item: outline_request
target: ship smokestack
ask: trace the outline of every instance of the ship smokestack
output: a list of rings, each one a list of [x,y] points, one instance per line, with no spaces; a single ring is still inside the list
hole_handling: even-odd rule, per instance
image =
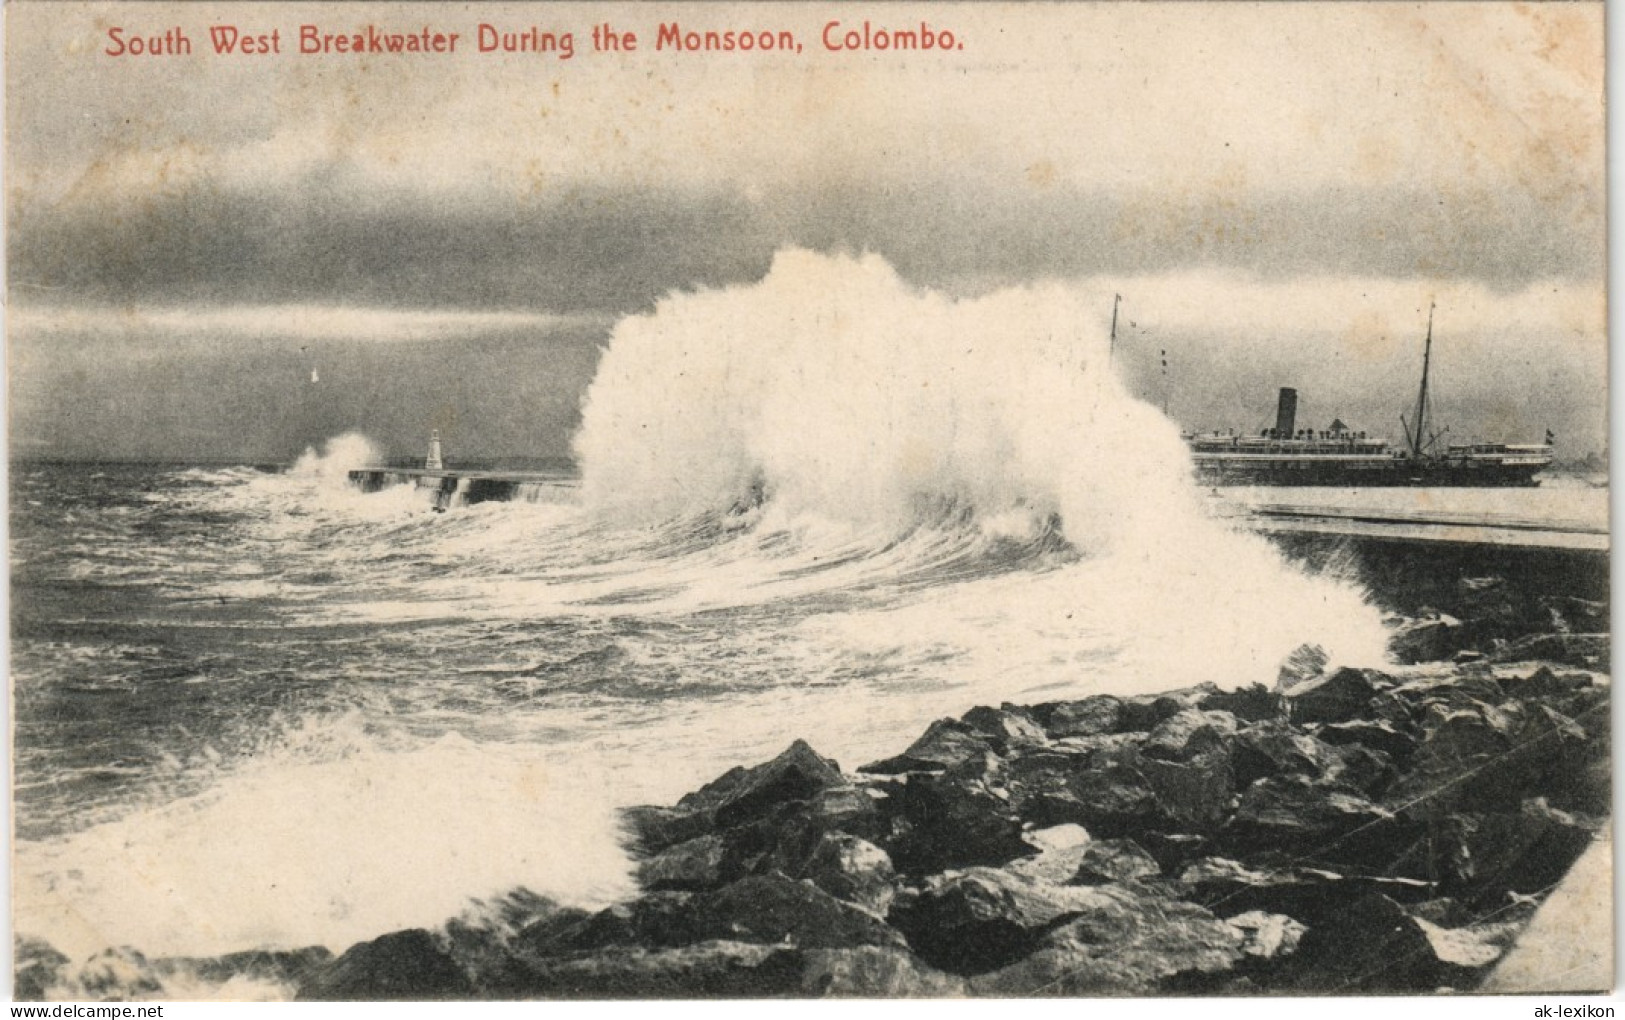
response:
[[[425,469],[432,471],[443,470],[443,465],[441,441],[438,431],[434,430],[431,435],[429,450],[425,462]]]
[[[1282,387],[1279,392],[1276,431],[1277,438],[1288,439],[1292,438],[1294,434],[1297,394],[1295,389]]]

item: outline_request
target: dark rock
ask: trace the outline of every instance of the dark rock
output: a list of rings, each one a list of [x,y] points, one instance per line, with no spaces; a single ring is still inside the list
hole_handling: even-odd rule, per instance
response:
[[[1505,912],[1508,893],[1528,902],[1562,877],[1609,809],[1608,680],[1544,665],[1523,678],[1484,663],[1409,669],[1404,684],[1377,670],[1324,670],[1324,658],[1305,651],[1278,693],[1261,687],[1225,693],[1211,683],[1163,695],[982,707],[932,725],[904,754],[864,768],[883,777],[854,784],[802,742],[756,769],[735,769],[670,808],[629,811],[646,888],[664,889],[591,916],[558,911],[508,940],[476,933],[465,952],[454,929],[452,961],[484,991],[533,987],[541,994],[704,995],[725,987],[740,995],[1179,994],[1250,991],[1408,991],[1472,987],[1522,920]],[[1559,639],[1578,649],[1591,635],[1556,633],[1499,647],[1497,658]],[[1452,640],[1475,623],[1428,621]]]
[[[1012,807],[1009,794],[995,784],[997,760],[990,757],[981,761],[969,760],[942,774],[914,774],[899,796],[900,817],[907,823],[906,831],[887,846],[897,867],[907,873],[930,873],[953,867],[977,864],[999,864],[1034,852],[1021,838],[1022,822]]]
[[[1349,733],[1337,733],[1346,743],[1341,746],[1333,745],[1279,721],[1265,721],[1240,731],[1233,743],[1233,768],[1237,787],[1245,787],[1265,777],[1293,775],[1320,781],[1329,786],[1340,785],[1369,796],[1380,796],[1398,774],[1393,762],[1385,753],[1367,748],[1349,739]],[[1397,737],[1397,731],[1368,723],[1348,723],[1340,726],[1361,726],[1360,733],[1387,733]]]
[[[812,855],[804,876],[832,896],[856,905],[884,918],[895,896],[895,872],[890,858],[882,849],[863,839],[845,834],[829,833],[824,836]]]
[[[1078,824],[1094,835],[1110,838],[1136,834],[1162,817],[1162,807],[1145,775],[1135,766],[1114,762],[1077,770],[1052,760],[1048,769],[1035,770],[1028,761],[1012,763],[1009,789],[1020,816],[1039,825]]]
[[[1065,737],[1056,739],[1047,751],[1026,753],[1007,763],[1008,770],[1019,770],[1025,762],[1034,760],[1047,761],[1054,755],[1063,756],[1079,768],[1097,768],[1116,763],[1133,762],[1137,757],[1137,750],[1148,735],[1142,731],[1112,734]]]
[[[962,979],[936,971],[905,950],[891,947],[865,946],[813,950],[714,940],[685,947],[651,950],[634,947],[619,947],[589,956],[539,962],[531,968],[523,995],[555,998],[623,998],[645,999],[811,997],[953,997],[965,994]]]
[[[805,962],[800,953],[790,948],[717,940],[683,947],[653,950],[635,947],[614,947],[594,954],[566,959],[539,961],[530,968],[523,994],[533,997],[607,999],[762,998],[801,995]]]
[[[1527,796],[1545,796],[1562,809],[1598,816],[1612,812],[1612,738],[1607,688],[1585,688],[1569,699],[1556,699],[1575,715],[1570,716],[1541,704],[1529,717],[1519,745],[1520,760],[1508,764],[1525,767],[1526,773],[1537,776],[1524,791]]]
[[[1312,927],[1300,944],[1300,957],[1307,964],[1294,983],[1300,991],[1318,993],[1422,992],[1435,990],[1439,984],[1438,962],[1426,933],[1398,904],[1383,896],[1367,896],[1338,914],[1336,923]]]
[[[1227,712],[1236,720],[1253,722],[1284,717],[1286,713],[1286,703],[1279,692],[1257,683],[1248,687],[1206,696],[1197,705],[1198,710]]]
[[[1159,706],[1157,697],[1151,696],[1141,696],[1122,700],[1119,709],[1119,732],[1138,733],[1148,732],[1165,718],[1179,711],[1179,705]]]
[[[699,907],[700,895],[680,892],[646,893],[628,904],[612,907],[588,920],[578,937],[584,946],[619,944],[659,947],[676,947],[690,944],[707,939]],[[622,923],[620,910],[624,910],[624,934],[615,937]]]
[[[466,973],[427,930],[413,929],[393,933],[353,946],[335,960],[318,969],[299,985],[298,1000],[438,1000],[469,997],[475,990]]]
[[[1210,838],[1199,834],[1175,832],[1167,833],[1149,830],[1136,835],[1136,840],[1158,864],[1164,873],[1176,872],[1209,851]]]
[[[333,958],[332,953],[324,946],[312,946],[292,951],[253,950],[203,958],[165,958],[154,962],[154,968],[160,975],[186,974],[209,984],[222,984],[235,978],[244,977],[262,981],[295,986]]]
[[[513,937],[516,933],[485,918],[471,919],[464,917],[451,920],[436,936],[436,941],[467,978],[476,995],[483,997],[496,997],[511,993],[524,984],[524,965],[513,953]],[[585,911],[560,911],[561,918],[579,918]]]
[[[1610,634],[1566,634],[1533,634],[1514,640],[1491,656],[1492,660],[1498,662],[1544,661],[1605,672],[1610,669]]]
[[[1059,921],[1088,909],[1101,909],[1114,902],[1108,894],[1089,887],[1059,886],[1004,869],[976,867],[932,877],[916,897],[893,908],[893,921],[906,935],[913,950],[932,965],[956,974],[980,974],[1014,962],[1035,948],[1042,935]]]
[[[1044,728],[1025,710],[1007,704],[998,709],[982,706],[973,708],[961,717],[961,721],[989,739],[996,753],[1005,754],[1014,748],[1027,747],[1041,747],[1049,741]]]
[[[810,825],[819,832],[840,831],[872,840],[881,836],[887,829],[887,822],[881,806],[887,799],[884,794],[867,786],[843,785],[822,789],[806,802],[807,819]]]
[[[1411,717],[1418,717],[1434,705],[1456,708],[1469,708],[1476,704],[1497,704],[1505,699],[1505,692],[1501,685],[1487,669],[1470,666],[1459,668],[1447,674],[1412,679],[1379,695],[1378,701],[1396,700],[1402,703]]]
[[[1591,728],[1600,744],[1610,741],[1611,727],[1607,724],[1610,716],[1611,684],[1608,677],[1602,675],[1591,686],[1577,687],[1572,693],[1555,695],[1543,699],[1544,704]]]
[[[1500,906],[1507,891],[1534,895],[1556,884],[1595,837],[1600,823],[1552,808],[1544,798],[1526,801],[1518,812],[1487,814],[1456,814],[1443,819],[1431,829],[1432,872],[1440,877],[1447,891],[1461,899],[1488,908]]]
[[[688,844],[661,860],[647,862],[643,872],[652,887],[697,887],[731,879],[754,860],[774,850],[778,826],[791,814],[801,818],[823,811],[826,826],[841,825],[844,810],[874,818],[873,802],[847,782],[834,761],[818,756],[805,742],[798,740],[772,761],[752,768],[737,767],[698,790],[683,797],[676,808],[642,806],[625,809],[621,814],[635,851],[658,858],[664,852]],[[722,844],[708,837],[725,836]],[[817,831],[809,836],[816,843]]]
[[[717,826],[729,827],[760,817],[774,807],[787,802],[808,800],[821,790],[847,785],[835,761],[819,756],[805,741],[797,740],[784,752],[768,763],[747,770],[719,789],[725,794],[713,810]],[[690,798],[703,798],[723,781],[719,781],[685,798],[678,805],[687,807]]]
[[[1185,762],[1169,761],[1147,757],[1139,759],[1134,767],[1151,791],[1157,811],[1156,827],[1172,827],[1186,831],[1207,832],[1221,823],[1230,808],[1235,789],[1229,754],[1224,749],[1214,749],[1198,754]],[[1102,826],[1101,834],[1111,834]]]
[[[804,801],[819,789],[841,783],[840,768],[831,760],[823,758],[804,741],[795,741],[773,760],[750,767],[737,765],[695,791],[681,797],[677,806],[684,810],[719,809],[727,804],[738,804],[742,797],[756,797],[765,801]],[[747,798],[742,807],[752,807]]]
[[[712,888],[738,877],[743,872],[736,862],[730,862],[727,844],[720,835],[707,835],[669,848],[639,864],[637,875],[639,883],[647,890]]]
[[[1524,719],[1519,738],[1537,738],[1554,735],[1560,743],[1583,744],[1591,739],[1588,731],[1575,720],[1545,705],[1536,704]]]
[[[1321,645],[1305,644],[1295,649],[1283,662],[1278,673],[1276,688],[1277,692],[1286,692],[1324,674],[1328,661],[1328,657]]]
[[[723,869],[723,881],[730,881],[746,873],[764,874],[774,872],[792,875],[801,875],[820,842],[827,834],[843,832],[872,840],[883,840],[892,832],[892,822],[879,808],[884,798],[876,799],[866,787],[842,786],[821,790],[810,799],[781,805],[762,818],[723,833],[727,851]]]
[[[638,805],[621,809],[620,817],[621,825],[626,832],[629,849],[637,854],[654,854],[668,847],[710,834],[714,826],[714,820],[708,811],[689,811],[650,805]]]
[[[1349,744],[1332,748],[1333,759],[1325,774],[1326,779],[1361,792],[1374,799],[1382,797],[1400,773],[1388,754],[1357,744]]]
[[[1220,857],[1206,857],[1193,862],[1180,873],[1178,881],[1190,899],[1222,914],[1257,912],[1286,915],[1299,919],[1314,919],[1341,891],[1342,875],[1318,869],[1296,869],[1289,867],[1250,867],[1232,859]]]
[[[1372,700],[1367,712],[1363,718],[1347,721],[1351,723],[1369,722],[1386,724],[1398,732],[1412,734],[1420,734],[1417,722],[1419,715],[1410,702],[1403,698],[1397,696],[1391,691],[1387,691]],[[1325,725],[1307,727],[1316,730],[1323,729]]]
[[[1547,595],[1539,598],[1538,603],[1549,619],[1552,630],[1558,633],[1606,633],[1610,628],[1609,606],[1606,602],[1589,600],[1563,595]]]
[[[1300,776],[1273,776],[1258,780],[1242,793],[1239,805],[1219,838],[1221,845],[1246,851],[1277,850],[1318,861],[1363,863],[1390,860],[1409,845],[1413,835],[1389,812],[1358,793],[1336,784],[1323,783]]]
[[[1389,801],[1401,805],[1410,817],[1426,819],[1462,811],[1515,811],[1524,799],[1548,791],[1566,791],[1585,785],[1585,766],[1605,752],[1603,742],[1593,742],[1587,730],[1568,717],[1545,706],[1508,701],[1496,706],[1473,701],[1457,708],[1438,703],[1430,704],[1423,725],[1423,740],[1413,758],[1411,770],[1389,791]]]
[[[805,948],[842,948],[863,945],[904,947],[904,937],[873,914],[836,898],[810,882],[796,881],[779,875],[749,876],[718,891],[697,896],[694,902],[695,927],[702,939],[725,939],[733,941],[769,943],[785,942]]]
[[[1372,698],[1380,691],[1394,686],[1392,679],[1374,670],[1344,667],[1329,675],[1312,680],[1285,692],[1291,717],[1296,723],[1321,722],[1343,722],[1364,714]]]
[[[1440,897],[1421,902],[1407,905],[1407,910],[1413,917],[1444,927],[1460,927],[1471,923],[1473,919],[1471,912],[1457,899],[1450,897]]]
[[[1226,974],[1242,956],[1242,935],[1203,908],[1182,901],[1119,886],[1093,888],[1098,898],[1085,902],[1077,914],[1044,935],[1035,951],[1010,965],[970,981],[975,994],[998,996],[1053,996],[1149,994],[1169,989],[1176,982],[1196,975]]]
[[[748,874],[769,874],[798,875],[804,870],[809,859],[827,830],[817,824],[807,813],[803,804],[796,804],[780,812],[780,816],[727,832],[730,845],[743,861]]]
[[[95,955],[80,966],[73,978],[76,998],[91,998],[105,1001],[155,997],[165,995],[165,988],[155,968],[142,953],[130,947],[108,948]]]
[[[1528,604],[1522,593],[1504,577],[1491,576],[1475,578],[1462,578],[1457,584],[1452,605],[1466,622],[1473,640],[1508,638],[1544,628],[1546,616],[1537,605]]]
[[[1141,754],[1146,757],[1180,762],[1188,761],[1196,755],[1223,747],[1229,738],[1237,732],[1236,718],[1227,712],[1185,709],[1164,720],[1152,729],[1140,747]]]
[[[1225,919],[1225,923],[1238,931],[1242,939],[1241,950],[1247,956],[1269,961],[1292,955],[1307,930],[1306,926],[1288,916],[1252,910]]]
[[[1236,784],[1244,789],[1260,778],[1279,775],[1298,775],[1317,778],[1325,773],[1332,759],[1331,749],[1316,738],[1281,720],[1267,720],[1241,729],[1232,743],[1232,765]]]
[[[931,968],[910,952],[885,947],[864,946],[854,948],[813,950],[807,951],[799,994],[818,997],[897,998],[936,998],[959,997],[967,994],[964,979]]]
[[[1454,618],[1443,615],[1429,619],[1408,621],[1389,638],[1389,651],[1397,662],[1409,664],[1436,661],[1447,659],[1466,647],[1474,638],[1473,631]]]
[[[1197,995],[1258,998],[1266,994],[1266,986],[1245,973],[1249,958],[1245,957],[1237,966],[1236,971],[1228,975],[1217,974],[1213,975],[1189,974],[1184,976],[1195,980],[1182,980],[1177,978],[1168,982],[1169,995]]]
[[[1417,738],[1386,720],[1356,720],[1339,723],[1325,724],[1315,730],[1314,735],[1322,742],[1335,746],[1360,745],[1385,754],[1401,768],[1409,762],[1417,743]]]
[[[1519,795],[1516,789],[1503,790],[1485,781],[1484,773],[1512,750],[1516,720],[1507,712],[1481,702],[1470,702],[1456,709],[1440,702],[1430,705],[1422,723],[1423,738],[1413,758],[1412,770],[1391,790],[1392,801],[1413,817],[1432,818],[1466,808],[1494,810],[1518,803]]]
[[[575,910],[566,910],[527,926],[512,940],[511,947],[515,955],[528,959],[555,957],[616,946],[670,947],[691,944],[702,939],[693,904],[694,894],[674,891],[647,893],[629,902],[614,905],[591,915]]]
[[[539,955],[561,952],[594,915],[577,908],[563,908],[558,911],[523,926],[512,939],[512,943],[528,945]]]
[[[1078,867],[1069,881],[1076,884],[1093,885],[1112,882],[1125,883],[1139,879],[1159,876],[1162,871],[1156,860],[1134,841],[1125,839],[1091,842],[1083,847]]]
[[[1115,733],[1122,729],[1123,699],[1108,695],[1099,695],[1080,700],[1039,704],[1030,710],[1035,720],[1039,722],[1049,737],[1055,739]]]
[[[972,760],[979,760],[994,751],[992,743],[974,727],[956,720],[944,719],[932,723],[924,734],[900,755],[862,766],[857,770],[861,773],[888,775],[920,771],[944,771]]]
[[[1545,699],[1562,698],[1592,686],[1592,675],[1588,673],[1555,673],[1547,666],[1542,665],[1527,677],[1508,676],[1502,678],[1503,687],[1512,696],[1522,698],[1540,698]]]
[[[1612,807],[1613,769],[1607,752],[1605,748],[1595,760],[1591,761],[1575,775],[1574,783],[1566,790],[1554,791],[1552,799],[1559,808],[1594,815],[1608,814]]]
[[[13,997],[16,1001],[44,1001],[52,989],[58,986],[70,961],[67,957],[43,940],[19,935],[14,937],[13,971],[14,975]]]
[[[1150,730],[1165,720],[1184,710],[1196,708],[1206,698],[1222,693],[1215,683],[1207,682],[1190,688],[1185,688],[1160,694],[1138,696],[1126,699],[1123,703],[1122,727],[1127,731]]]
[[[1471,934],[1440,934],[1445,930],[1410,916],[1399,904],[1384,896],[1370,894],[1350,906],[1329,923],[1311,928],[1304,936],[1297,956],[1305,962],[1292,984],[1300,991],[1316,993],[1371,993],[1424,992],[1440,989],[1469,987],[1476,982],[1475,972],[1490,964],[1500,953],[1486,954],[1484,940]]]
[[[787,943],[807,948],[869,945],[902,946],[903,937],[871,912],[838,899],[812,883],[775,875],[748,876],[718,890],[701,893],[650,893],[628,903],[618,904],[573,925],[532,926],[519,934],[514,943],[514,953],[531,962],[620,947],[669,948],[716,940],[732,942]]]

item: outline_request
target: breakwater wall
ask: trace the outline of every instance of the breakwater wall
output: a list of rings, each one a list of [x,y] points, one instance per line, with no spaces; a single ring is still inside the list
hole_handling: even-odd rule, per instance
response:
[[[438,510],[493,501],[537,502],[549,495],[575,487],[573,480],[554,474],[535,472],[515,472],[414,469],[408,468],[365,468],[348,471],[349,482],[364,492],[376,492],[399,486],[412,486]]]
[[[1378,509],[1331,505],[1297,505],[1268,503],[1246,506],[1240,517],[1250,529],[1268,534],[1302,538],[1318,536],[1359,539],[1370,543],[1481,546],[1607,555],[1611,542],[1607,520],[1556,518],[1445,509]]]

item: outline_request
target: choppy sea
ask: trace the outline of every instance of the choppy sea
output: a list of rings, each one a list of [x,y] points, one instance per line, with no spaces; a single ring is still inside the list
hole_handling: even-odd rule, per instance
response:
[[[631,889],[614,808],[670,800],[734,765],[758,763],[800,737],[849,768],[899,751],[932,720],[979,704],[1268,681],[1298,643],[1319,642],[1337,661],[1377,663],[1384,653],[1382,611],[1345,579],[1302,574],[1262,539],[1238,532],[1204,511],[1174,426],[1118,388],[1094,347],[1058,341],[1056,326],[1094,314],[1064,295],[1024,292],[953,303],[903,287],[883,264],[801,255],[750,289],[676,296],[618,328],[585,401],[575,470],[529,487],[525,500],[436,511],[409,486],[362,495],[345,472],[380,455],[362,436],[338,437],[286,467],[18,464],[11,466],[12,668],[15,728],[14,927],[76,958],[119,945],[156,957],[323,945],[335,950],[401,927],[432,926],[520,889],[584,905],[607,903]],[[850,327],[799,312],[807,292],[848,295],[870,334]]]

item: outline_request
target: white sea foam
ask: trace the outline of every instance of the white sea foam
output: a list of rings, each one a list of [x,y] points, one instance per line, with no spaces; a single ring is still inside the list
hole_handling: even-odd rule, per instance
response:
[[[328,439],[319,452],[313,447],[306,450],[289,470],[289,474],[302,478],[315,478],[328,488],[342,488],[348,485],[348,471],[380,463],[383,456],[378,447],[364,435],[352,432]]]
[[[1301,641],[1321,642],[1341,662],[1376,662],[1385,639],[1376,612],[1347,584],[1294,571],[1266,541],[1231,531],[1202,512],[1175,426],[1121,388],[1107,361],[1107,294],[1054,282],[963,301],[909,287],[881,260],[784,252],[756,285],[674,296],[618,325],[584,405],[581,490],[554,503],[483,504],[434,515],[409,486],[364,496],[345,476],[377,455],[363,436],[340,436],[281,475],[237,475],[173,498],[233,521],[212,547],[150,550],[141,561],[161,586],[250,605],[244,622],[299,625],[301,704],[323,704],[311,688],[328,683],[351,714],[318,714],[211,766],[206,793],[133,808],[117,820],[17,847],[17,925],[77,957],[127,943],[153,955],[323,944],[336,950],[397,928],[441,924],[475,899],[523,887],[573,903],[596,904],[627,890],[628,864],[616,845],[614,805],[667,801],[733,765],[757,763],[800,736],[849,767],[898,751],[931,720],[978,704],[1147,691],[1208,680],[1227,686],[1272,681],[1279,661]],[[406,622],[422,654],[401,651],[356,623]]]
[[[415,747],[392,748],[351,715],[329,722],[310,722],[278,737],[264,752],[229,772],[207,793],[151,808],[56,841],[19,843],[14,865],[16,910],[20,931],[43,936],[75,961],[105,947],[128,945],[155,956],[215,954],[248,948],[324,945],[339,952],[355,941],[412,926],[434,927],[457,915],[472,897],[496,896],[520,886],[582,904],[605,903],[629,889],[628,872],[603,779],[554,749],[532,745],[479,746],[454,735]]]
[[[921,508],[945,503],[970,509],[990,532],[1030,532],[1053,513],[1084,562],[1040,583],[981,584],[899,612],[922,641],[966,635],[966,622],[979,617],[997,636],[1000,657],[1027,647],[1056,655],[1043,639],[1094,636],[1156,650],[1143,661],[1161,667],[1132,681],[1142,690],[1197,671],[1225,685],[1271,679],[1275,664],[1300,641],[1316,640],[1344,658],[1381,658],[1384,637],[1375,614],[1352,588],[1296,572],[1268,544],[1212,521],[1199,504],[1184,446],[1173,423],[1125,392],[1110,368],[1105,294],[1054,282],[961,301],[909,287],[879,257],[848,258],[789,251],[759,285],[670,296],[652,313],[620,323],[584,403],[584,425],[577,439],[586,505],[613,518],[636,521],[729,510],[762,495],[770,510],[759,526],[812,519],[901,532],[919,523]],[[865,645],[903,621],[849,620],[846,632]]]

